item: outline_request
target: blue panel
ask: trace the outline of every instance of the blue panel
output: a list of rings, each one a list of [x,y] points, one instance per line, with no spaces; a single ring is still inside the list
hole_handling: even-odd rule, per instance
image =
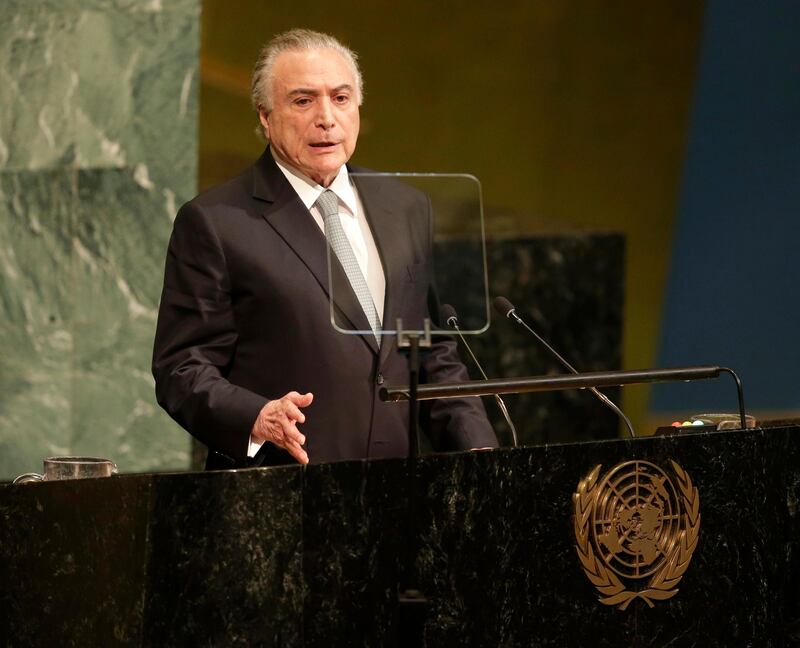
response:
[[[790,1],[761,3],[738,0],[709,3],[702,46],[692,124],[683,177],[662,329],[663,333],[659,362],[661,366],[707,363],[729,365],[742,376],[749,409],[800,409],[797,369],[800,364],[800,297],[796,251],[800,243],[800,3]],[[736,404],[731,385],[725,382],[659,386],[652,391],[654,411],[729,409]]]

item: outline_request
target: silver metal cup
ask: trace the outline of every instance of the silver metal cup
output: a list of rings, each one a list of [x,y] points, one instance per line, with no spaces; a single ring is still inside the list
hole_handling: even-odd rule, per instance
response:
[[[74,456],[64,456],[60,457],[51,457],[43,459],[43,473],[26,473],[17,477],[13,483],[22,483],[38,481],[55,481],[69,479],[77,479],[107,477],[117,473],[117,466],[112,460],[96,457]]]

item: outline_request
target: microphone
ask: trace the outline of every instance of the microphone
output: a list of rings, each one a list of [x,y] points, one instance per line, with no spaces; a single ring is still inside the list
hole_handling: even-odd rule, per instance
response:
[[[463,344],[467,350],[471,358],[485,380],[489,380],[487,376],[462,333],[459,326],[457,313],[452,305],[448,304],[443,304],[440,309],[440,320],[445,322],[448,326],[456,331]],[[518,439],[516,430],[503,400],[498,394],[493,394],[494,398],[511,431],[513,444],[513,447],[518,447]]]
[[[517,314],[514,306],[506,297],[498,296],[493,300],[493,305],[497,313],[520,324],[540,342],[561,365],[574,374],[580,373],[521,318]],[[614,411],[625,424],[631,437],[636,437],[634,429],[630,420],[617,405],[595,387],[590,387],[589,390],[594,393],[596,397]]]

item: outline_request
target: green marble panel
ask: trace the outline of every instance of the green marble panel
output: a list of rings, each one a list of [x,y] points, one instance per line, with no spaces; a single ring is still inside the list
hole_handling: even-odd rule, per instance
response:
[[[32,173],[25,172],[0,172],[0,358],[0,477],[41,467],[42,456],[67,453],[70,449],[71,409],[71,372],[73,356],[72,305],[72,254],[76,193],[75,171],[66,170]]]
[[[41,467],[41,458],[52,454],[83,453],[110,456],[125,471],[173,469],[189,466],[189,439],[156,405],[149,367],[166,243],[177,206],[196,193],[199,23],[200,0],[8,0],[0,5],[0,383],[0,479]]]
[[[71,453],[110,456],[126,471],[186,468],[189,462],[188,437],[156,406],[149,366],[166,244],[171,226],[171,206],[159,192],[140,186],[129,169],[0,173],[0,347],[3,351],[0,367],[0,476],[7,477],[39,467],[42,456]]]
[[[196,143],[199,25],[199,0],[78,1],[50,2],[29,0],[0,4],[0,140],[0,168],[33,170],[67,165],[83,168],[135,168],[140,181],[187,196],[194,193],[196,170]]]
[[[75,453],[98,454],[114,458],[121,470],[134,471],[185,468],[189,463],[188,436],[175,425],[155,402],[150,363],[166,246],[171,228],[172,216],[159,192],[139,186],[131,170],[85,170],[78,173],[78,200],[75,225],[72,299],[74,304],[72,320],[74,351],[71,400],[72,408],[71,447]]]

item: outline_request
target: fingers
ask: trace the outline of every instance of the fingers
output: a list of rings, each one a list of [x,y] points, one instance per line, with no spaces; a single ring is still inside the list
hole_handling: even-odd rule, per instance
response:
[[[290,441],[285,447],[292,457],[301,464],[308,464],[309,462],[308,456],[304,449],[294,441]]]
[[[297,406],[291,401],[287,401],[285,407],[284,412],[288,419],[296,421],[299,423],[305,423],[305,416]]]
[[[297,461],[303,465],[309,462],[307,453],[302,447],[306,442],[306,437],[296,427],[298,423],[303,424],[306,419],[305,414],[299,408],[309,406],[313,399],[313,394],[309,393],[303,394],[293,391],[278,399],[268,402],[262,409],[254,425],[252,434],[255,438],[271,442],[275,445],[284,449]]]
[[[283,440],[283,443],[280,444],[286,451],[290,453],[295,460],[302,464],[308,463],[308,456],[305,450],[303,449],[301,444],[295,438],[289,437]]]
[[[282,434],[284,438],[283,441],[288,443],[290,441],[297,443],[299,445],[305,444],[306,440],[305,436],[296,427],[296,422],[293,420],[288,420],[284,419],[278,421]]]
[[[299,407],[305,407],[311,404],[313,400],[313,394],[309,392],[304,394],[301,394],[295,391],[293,391],[286,394],[283,398],[289,401]]]

